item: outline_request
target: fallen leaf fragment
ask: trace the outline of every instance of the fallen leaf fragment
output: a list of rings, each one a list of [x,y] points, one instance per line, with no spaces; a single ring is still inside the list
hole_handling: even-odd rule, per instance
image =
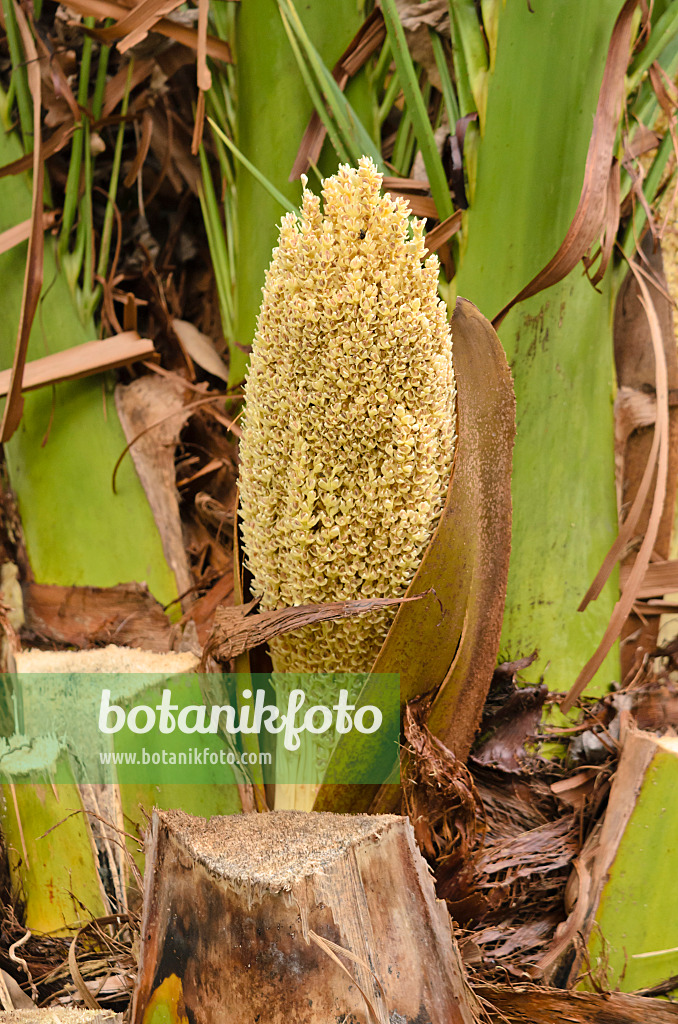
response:
[[[224,381],[228,382],[228,368],[217,352],[212,339],[198,330],[194,325],[187,321],[175,318],[171,322],[171,326],[181,345],[193,361],[206,371]]]

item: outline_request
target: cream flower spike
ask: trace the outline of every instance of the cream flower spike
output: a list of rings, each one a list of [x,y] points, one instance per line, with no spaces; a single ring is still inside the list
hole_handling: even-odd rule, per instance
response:
[[[241,448],[240,498],[245,555],[263,609],[350,599],[404,596],[439,519],[447,493],[455,440],[455,387],[452,363],[452,341],[444,304],[437,298],[438,259],[425,253],[422,220],[409,225],[407,202],[381,195],[382,176],[369,158],[361,158],[358,169],[345,165],[323,183],[322,200],[304,188],[301,221],[288,213],[282,220],[279,239],[266,278],[246,388],[246,407]],[[389,609],[340,621],[317,623],[270,641],[270,648],[276,672],[364,672],[370,669],[396,611]]]

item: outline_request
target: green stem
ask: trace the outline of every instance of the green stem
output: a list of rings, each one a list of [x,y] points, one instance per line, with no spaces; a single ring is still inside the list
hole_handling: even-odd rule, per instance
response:
[[[381,127],[390,112],[401,90],[400,83],[397,73],[393,73],[386,90],[381,104],[378,109],[378,122]]]
[[[389,40],[386,38],[374,68],[373,75],[373,86],[376,93],[380,92],[383,87],[391,63],[392,57],[391,49]]]
[[[83,114],[72,139],[69,167],[65,191],[62,224],[59,239],[59,255],[62,260],[68,251],[70,236],[80,202],[79,194],[85,132],[86,115]],[[77,99],[80,108],[85,108],[88,100],[92,50],[92,39],[85,34],[83,43]],[[76,260],[74,265],[70,265],[67,274],[73,290],[82,266]],[[92,18],[87,18],[84,23],[86,27],[92,28],[96,21]],[[76,239],[76,252],[78,247]],[[73,264],[73,259],[68,262]]]
[[[329,113],[334,120],[343,145],[344,152],[348,151],[353,162],[357,163],[361,156],[370,156],[377,166],[384,170],[380,152],[333,77],[314,46],[291,0],[278,0],[279,8],[289,38],[292,30],[303,53],[302,61],[295,47],[295,56],[306,85],[309,89],[307,74],[304,69],[306,64],[315,77],[318,87],[322,92],[324,100],[318,103],[314,96],[314,105],[329,133],[330,129],[325,120]],[[337,149],[338,155],[343,158]]]
[[[281,12],[284,27],[297,62],[299,70],[314,106],[326,130],[332,145],[340,160],[346,163],[356,162],[356,155],[354,151],[350,156],[342,141],[333,119],[329,114],[324,101],[308,69],[294,34],[285,15]]]
[[[455,17],[452,0],[450,0],[450,23],[452,47],[454,58],[454,63],[459,110],[462,117],[474,112],[476,108],[471,87],[469,71],[461,37]]]
[[[94,92],[92,102],[92,113],[95,121],[101,117],[105,92],[107,74],[110,51],[110,47],[102,45],[100,51]]]
[[[23,48],[17,23],[12,0],[2,0],[6,32],[9,48],[12,67],[12,81],[16,94],[23,143],[25,152],[32,152],[33,122],[32,103]]]
[[[448,119],[449,128],[452,132],[460,116],[459,109],[452,81],[450,76],[446,57],[441,38],[433,29],[428,29],[433,49],[436,65],[441,81],[442,94]]]
[[[125,129],[125,119],[128,111],[134,62],[131,58],[128,67],[125,90],[121,107],[121,121],[118,128],[109,184],[108,199],[105,212],[96,271],[98,278],[104,278],[108,269],[115,211],[115,202],[118,189]],[[83,309],[87,320],[92,315],[101,298],[102,286],[98,282],[88,295],[86,291],[83,297]],[[87,244],[85,254],[85,289],[89,289],[91,277],[87,268],[87,260],[93,257],[93,247]],[[91,175],[91,157],[86,150],[86,167]]]
[[[229,267],[229,258],[226,246],[224,227],[220,215],[212,178],[204,148],[201,144],[199,152],[202,177],[202,187],[199,193],[199,197],[208,240],[209,249],[212,260],[219,299],[224,333],[231,342],[233,337],[233,323],[234,313],[232,293],[232,279]]]
[[[450,0],[451,21],[454,25],[457,45],[461,44],[470,89],[473,96],[474,106],[477,111],[482,133],[484,129],[487,100],[488,76],[488,58],[474,0]]]
[[[298,214],[297,207],[287,200],[285,196],[247,159],[234,143],[230,140],[212,119],[208,118],[210,124],[222,141],[238,160],[266,190],[283,208],[287,212]]]
[[[403,28],[398,15],[394,0],[382,0],[382,10],[396,66],[426,169],[433,197],[441,220],[445,219],[453,214],[453,207],[445,174],[429,119],[425,102],[420,90],[416,72],[408,50]]]
[[[674,39],[678,33],[678,7],[671,3],[652,29],[648,43],[631,65],[627,80],[627,92],[631,93],[638,87],[642,78],[654,61],[660,57],[665,49]]]

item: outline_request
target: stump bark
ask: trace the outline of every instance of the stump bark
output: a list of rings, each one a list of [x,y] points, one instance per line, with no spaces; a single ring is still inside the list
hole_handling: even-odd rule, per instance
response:
[[[409,820],[391,815],[376,816],[287,811],[201,819],[177,811],[155,812],[147,841],[145,886],[139,973],[133,1008],[133,1024],[157,1024],[159,1020],[197,1024],[324,1024],[346,1022],[373,1024],[472,1024],[479,1014],[478,1004],[466,984],[447,909],[436,897],[430,873],[416,846]]]

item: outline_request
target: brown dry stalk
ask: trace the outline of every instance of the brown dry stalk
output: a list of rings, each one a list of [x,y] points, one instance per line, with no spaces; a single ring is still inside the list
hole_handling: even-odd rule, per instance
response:
[[[309,604],[262,612],[255,615],[248,614],[257,602],[253,601],[243,606],[217,608],[212,634],[205,649],[204,658],[211,656],[224,661],[229,660],[277,636],[292,632],[314,622],[339,620],[370,612],[378,609],[420,600],[431,594],[430,590],[412,597],[390,598],[378,598],[329,602],[321,604]]]
[[[34,360],[26,363],[20,385],[22,393],[68,380],[75,380],[111,369],[150,359],[157,355],[152,340],[139,337],[138,333],[130,331],[121,333],[106,339],[87,342],[73,348]],[[0,398],[8,393],[12,370],[0,371]]]
[[[29,239],[33,222],[29,219],[24,221],[19,224],[0,233],[0,254],[9,251],[17,245]],[[54,211],[47,211],[43,213],[43,230],[49,229],[55,222],[57,215]]]

